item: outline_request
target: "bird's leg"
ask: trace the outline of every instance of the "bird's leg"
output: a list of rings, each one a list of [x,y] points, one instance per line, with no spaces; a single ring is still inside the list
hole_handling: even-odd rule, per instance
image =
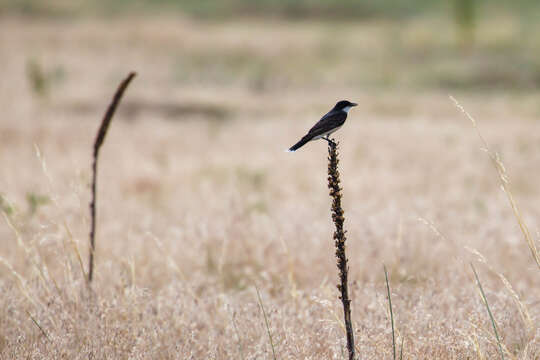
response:
[[[329,138],[329,135],[327,135],[320,138],[323,139],[328,142],[328,144],[332,146],[336,146],[337,145],[333,140]]]
[[[328,134],[325,138],[324,136],[323,139],[325,139],[330,145],[334,146],[338,145],[332,140],[334,139],[330,139]]]

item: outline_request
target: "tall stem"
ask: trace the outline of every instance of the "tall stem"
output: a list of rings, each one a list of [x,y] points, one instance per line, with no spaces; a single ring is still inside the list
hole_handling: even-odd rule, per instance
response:
[[[347,341],[347,347],[349,355],[349,360],[353,360],[355,355],[354,336],[351,318],[350,300],[348,293],[348,268],[346,254],[346,248],[345,244],[346,240],[345,231],[343,228],[344,220],[344,213],[341,203],[342,193],[341,195],[340,180],[338,168],[339,159],[338,161],[337,143],[330,141],[328,143],[329,160],[328,169],[328,186],[330,191],[330,195],[332,199],[332,219],[335,225],[335,231],[333,237],[335,243],[336,251],[337,265],[339,272],[340,283],[337,287],[340,292],[340,298],[342,302],[344,313],[344,318]]]

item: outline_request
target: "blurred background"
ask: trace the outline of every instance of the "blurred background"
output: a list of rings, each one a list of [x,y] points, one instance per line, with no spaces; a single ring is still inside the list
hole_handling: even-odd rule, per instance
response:
[[[532,215],[540,212],[530,199],[538,195],[536,174],[530,167],[540,158],[538,130],[540,70],[540,3],[530,0],[501,1],[459,0],[366,0],[362,1],[290,0],[153,1],[0,0],[0,109],[0,158],[4,166],[0,180],[0,206],[11,214],[19,213],[21,225],[39,226],[36,217],[46,219],[54,199],[64,199],[59,209],[71,209],[74,231],[80,239],[86,238],[91,146],[98,123],[118,82],[131,70],[139,72],[122,103],[103,151],[108,154],[102,158],[104,199],[102,219],[125,212],[126,219],[107,223],[112,233],[122,234],[126,226],[142,226],[141,231],[165,232],[186,214],[204,219],[215,219],[228,213],[232,202],[238,206],[239,219],[261,214],[283,224],[308,221],[324,225],[322,234],[330,234],[327,213],[324,144],[312,143],[291,157],[282,152],[298,140],[337,101],[344,98],[361,104],[352,113],[346,130],[335,134],[343,143],[343,165],[349,174],[344,180],[358,231],[364,231],[365,221],[380,211],[389,230],[396,228],[401,216],[431,216],[440,223],[461,224],[463,211],[471,211],[473,220],[489,208],[506,207],[506,200],[499,197],[497,180],[468,120],[457,110],[448,95],[456,96],[476,115],[496,151],[500,151],[518,177],[514,182],[516,198],[526,203]],[[123,253],[121,241],[102,251],[107,254]],[[132,219],[126,209],[148,219],[147,224]],[[40,166],[42,152],[48,160],[47,167]],[[214,199],[210,209],[201,199]],[[217,246],[213,238],[208,240],[209,249]]]
[[[241,87],[253,92],[270,92],[292,87],[341,86],[363,89],[449,90],[490,91],[530,91],[536,89],[540,81],[540,41],[537,35],[540,4],[533,0],[502,1],[460,0],[433,1],[419,0],[388,0],[338,1],[314,0],[203,1],[141,0],[84,1],[0,0],[0,13],[4,24],[3,39],[7,42],[10,30],[5,21],[14,18],[27,24],[57,23],[65,25],[65,32],[49,34],[50,42],[56,37],[70,37],[69,31],[79,27],[91,37],[92,30],[105,32],[112,39],[127,41],[131,50],[147,45],[155,57],[162,57],[161,70],[173,84],[196,84],[200,86]],[[58,55],[44,53],[39,45],[25,52],[28,82],[37,96],[51,94],[77,70]],[[88,25],[89,19],[101,19],[107,23],[107,28],[95,29]],[[80,45],[88,51],[110,41],[104,39]],[[133,21],[126,25],[126,17]]]
[[[473,219],[487,209],[486,199],[508,210],[498,191],[497,180],[469,122],[447,96],[457,97],[478,119],[495,150],[500,152],[515,174],[528,174],[515,179],[515,196],[529,206],[528,211],[540,214],[531,197],[538,196],[536,175],[530,168],[540,158],[538,89],[540,84],[540,5],[537,1],[423,0],[366,0],[362,1],[290,0],[153,1],[0,0],[0,109],[0,158],[5,166],[0,181],[0,204],[5,211],[20,215],[21,227],[46,218],[55,198],[63,199],[60,209],[72,211],[74,233],[85,240],[91,148],[98,123],[118,82],[131,70],[139,72],[122,103],[103,150],[102,219],[125,212],[126,219],[103,223],[113,235],[130,226],[163,233],[179,221],[187,221],[182,214],[213,220],[228,213],[232,202],[238,206],[239,219],[261,214],[283,224],[308,221],[324,225],[322,234],[331,234],[327,213],[324,143],[311,143],[292,157],[284,152],[341,98],[359,103],[343,131],[335,134],[343,144],[343,167],[349,174],[344,180],[358,232],[379,210],[389,229],[395,229],[402,216],[431,216],[440,223],[461,224],[463,211],[471,211]],[[121,241],[102,251],[113,256],[123,253]],[[131,218],[127,209],[149,220],[145,224]],[[46,167],[40,166],[41,152],[49,160]],[[208,249],[219,246],[209,238]],[[201,200],[214,199],[211,208]],[[321,239],[318,246],[332,246]]]

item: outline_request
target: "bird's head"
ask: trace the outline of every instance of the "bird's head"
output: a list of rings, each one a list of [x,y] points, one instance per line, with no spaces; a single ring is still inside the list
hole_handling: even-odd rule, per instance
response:
[[[334,107],[335,110],[339,110],[347,112],[353,107],[359,105],[346,100],[342,100],[338,102],[337,102],[335,106]]]

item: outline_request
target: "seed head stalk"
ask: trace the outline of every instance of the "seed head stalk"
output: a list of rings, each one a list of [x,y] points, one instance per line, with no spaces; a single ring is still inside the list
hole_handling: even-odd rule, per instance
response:
[[[347,347],[349,356],[349,360],[353,360],[355,356],[354,336],[351,318],[350,300],[348,293],[348,268],[346,254],[346,248],[345,244],[346,240],[346,232],[343,228],[344,220],[344,213],[341,202],[342,197],[340,184],[340,180],[338,168],[338,153],[337,148],[338,144],[333,141],[328,141],[329,160],[328,167],[328,181],[329,193],[332,199],[332,207],[331,209],[332,219],[335,225],[335,229],[333,237],[336,249],[337,266],[339,271],[340,284],[336,286],[340,292],[340,298],[342,302],[344,313],[344,319],[347,341]]]

